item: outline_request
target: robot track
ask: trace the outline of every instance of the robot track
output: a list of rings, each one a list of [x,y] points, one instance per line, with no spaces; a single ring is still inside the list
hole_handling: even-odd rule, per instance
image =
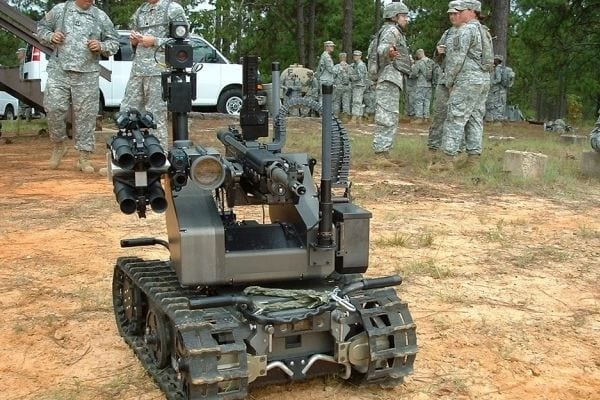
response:
[[[348,294],[348,300],[355,309],[352,313],[340,306],[317,316],[296,318],[294,324],[266,324],[249,320],[234,306],[197,309],[190,309],[190,300],[207,294],[196,288],[183,288],[179,285],[176,274],[167,261],[149,261],[136,258],[125,257],[117,259],[113,279],[113,303],[118,330],[169,400],[224,399],[245,399],[250,386],[307,379],[326,374],[336,374],[344,378],[369,383],[398,384],[412,371],[417,350],[416,329],[406,303],[401,301],[393,288],[359,290]],[[294,353],[281,343],[294,344],[298,337],[298,347],[314,341],[316,347],[326,346],[327,350],[309,351],[305,354]]]

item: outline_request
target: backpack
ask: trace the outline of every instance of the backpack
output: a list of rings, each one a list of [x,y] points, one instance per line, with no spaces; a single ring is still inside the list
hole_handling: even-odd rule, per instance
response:
[[[427,59],[425,67],[424,78],[428,81],[432,81],[433,79],[434,66],[434,62],[430,59]]]
[[[508,89],[514,85],[515,75],[514,71],[509,67],[504,67],[501,76],[501,81],[500,83],[503,87]]]
[[[480,33],[482,45],[482,50],[481,59],[478,60],[473,58],[472,59],[477,62],[482,70],[486,72],[493,72],[494,68],[494,55],[492,39],[489,29],[485,26],[479,23],[478,28]]]
[[[378,49],[380,37],[382,32],[381,28],[371,41],[368,48],[367,63],[367,75],[370,80],[377,81],[378,74],[379,70],[379,57],[377,49]]]

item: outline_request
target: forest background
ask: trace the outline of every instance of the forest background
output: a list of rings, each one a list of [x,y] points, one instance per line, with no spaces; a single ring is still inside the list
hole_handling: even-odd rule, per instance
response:
[[[600,53],[600,0],[482,0],[484,23],[491,28],[496,53],[504,56],[507,64],[515,70],[517,79],[509,94],[509,104],[518,104],[526,117],[538,120],[566,118],[570,124],[576,125],[584,120],[595,120],[600,106],[600,67],[595,63]],[[288,64],[299,63],[314,69],[322,50],[324,40],[333,40],[337,45],[335,55],[341,51],[362,50],[365,55],[371,37],[381,24],[381,10],[386,0],[181,0],[180,3],[188,8],[193,30],[211,42],[231,60],[235,62],[245,54],[261,55],[263,81],[270,82],[270,61],[279,61],[284,69]],[[433,0],[404,0],[411,10],[411,19],[407,34],[408,41],[412,52],[421,47],[430,56],[442,34],[449,26],[447,14],[447,1]],[[105,11],[119,28],[127,29],[130,16],[143,0],[96,0],[96,5]],[[0,65],[16,66],[15,50],[25,44],[7,32],[0,30]],[[36,20],[59,1],[51,0],[9,0],[10,4]]]

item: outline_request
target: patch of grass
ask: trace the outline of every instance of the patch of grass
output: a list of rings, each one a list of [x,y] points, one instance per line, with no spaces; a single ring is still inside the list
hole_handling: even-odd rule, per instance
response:
[[[5,133],[7,137],[13,136],[30,135],[35,135],[39,134],[42,129],[47,131],[47,124],[46,119],[35,119],[28,122],[22,120],[2,121],[2,127],[3,137]]]
[[[600,239],[600,230],[597,230],[589,226],[585,225],[580,225],[576,234],[580,237],[584,239]]]
[[[546,266],[550,262],[557,262],[559,263],[567,261],[571,257],[569,253],[551,246],[541,246],[540,248],[528,249],[524,252],[511,258],[510,262],[515,266],[522,268],[542,266]]]
[[[408,247],[409,237],[403,234],[397,232],[391,237],[384,237],[376,239],[373,243],[377,246],[386,247]]]
[[[426,276],[430,277],[434,279],[443,279],[455,276],[456,274],[452,270],[438,265],[432,258],[428,258],[428,259],[416,261],[410,263],[403,268],[398,267],[398,272],[402,273],[406,276],[418,275],[419,276]]]
[[[421,234],[404,234],[396,231],[392,237],[382,237],[375,240],[373,244],[383,247],[395,247],[410,248],[414,249],[419,248],[426,248],[431,247],[434,243],[435,237],[432,233],[428,232]]]

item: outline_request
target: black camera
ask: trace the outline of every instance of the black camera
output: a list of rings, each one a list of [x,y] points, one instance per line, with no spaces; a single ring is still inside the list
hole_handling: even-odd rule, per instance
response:
[[[182,69],[180,70],[193,67],[193,49],[190,43],[186,41],[186,40],[189,35],[189,27],[185,21],[175,21],[170,23],[170,36],[174,41],[167,43],[165,47],[165,60],[168,66],[174,69]]]

